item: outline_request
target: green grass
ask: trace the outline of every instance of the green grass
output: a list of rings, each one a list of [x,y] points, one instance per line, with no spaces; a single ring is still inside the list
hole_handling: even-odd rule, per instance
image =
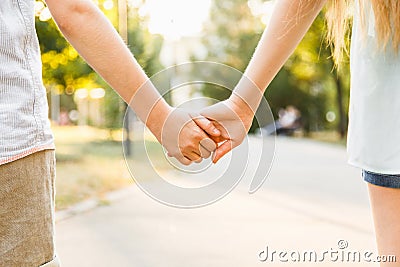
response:
[[[87,127],[71,127],[53,127],[56,140],[57,173],[56,184],[56,206],[57,210],[64,209],[71,205],[89,198],[98,198],[101,200],[106,192],[119,189],[127,186],[133,184],[133,180],[130,175],[123,156],[122,146],[120,140],[121,132],[116,132],[112,135],[106,130]],[[146,155],[135,155],[132,160],[142,161],[147,159]],[[155,142],[150,141],[148,146],[149,150],[159,148]],[[155,160],[161,162],[159,166],[166,166],[162,157]]]
[[[310,138],[317,141],[330,143],[333,144],[337,144],[342,146],[346,146],[346,138],[341,138],[340,134],[338,132],[334,131],[322,131],[318,132],[312,132],[309,134],[309,138]]]

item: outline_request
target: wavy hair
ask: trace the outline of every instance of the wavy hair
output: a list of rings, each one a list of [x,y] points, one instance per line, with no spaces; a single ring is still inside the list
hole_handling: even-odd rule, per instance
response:
[[[383,51],[389,49],[393,49],[397,54],[400,44],[400,1],[397,0],[358,0],[362,30],[366,36],[366,26],[365,11],[367,7],[368,1],[370,2],[375,16],[375,32],[376,32],[378,48]],[[354,0],[328,0],[327,4],[326,15],[328,31],[327,35],[327,39],[332,48],[332,52],[336,65],[341,63],[343,56],[343,52],[348,53],[348,44],[350,29],[350,24],[354,11]]]

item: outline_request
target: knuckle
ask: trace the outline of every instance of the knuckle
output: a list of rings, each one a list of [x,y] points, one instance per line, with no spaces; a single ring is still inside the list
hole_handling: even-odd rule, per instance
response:
[[[212,122],[208,121],[210,120],[204,119],[204,126],[208,129],[212,128],[213,126]]]
[[[201,147],[197,146],[193,148],[192,151],[193,152],[196,154],[199,154],[197,155],[201,154],[200,148]]]
[[[188,144],[188,146],[187,146],[185,151],[187,152],[192,151],[196,149],[196,144],[194,142],[190,142],[192,143]]]
[[[191,149],[192,144],[190,143],[183,143],[185,144],[180,144],[179,146],[179,150],[182,152],[184,152],[190,149]]]
[[[202,140],[204,140],[208,137],[203,133],[198,134],[200,135],[196,135],[196,137],[195,142],[196,140],[196,145],[198,145],[202,142],[205,142]]]
[[[199,128],[195,128],[197,129],[194,129],[193,133],[196,138],[201,138],[203,135],[203,131]]]

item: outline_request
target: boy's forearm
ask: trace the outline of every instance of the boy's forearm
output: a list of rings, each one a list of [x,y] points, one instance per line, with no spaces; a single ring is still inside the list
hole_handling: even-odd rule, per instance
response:
[[[71,0],[67,1],[57,0],[46,0],[47,4],[55,20],[64,36],[96,72],[101,75],[106,82],[129,104],[132,98],[140,88],[141,101],[135,101],[134,110],[144,122],[150,114],[151,109],[157,101],[156,107],[167,111],[168,106],[158,93],[151,83],[147,82],[148,78],[112,25],[100,10],[89,0]],[[161,116],[150,116],[150,117],[161,120]],[[146,88],[140,87],[146,83]]]

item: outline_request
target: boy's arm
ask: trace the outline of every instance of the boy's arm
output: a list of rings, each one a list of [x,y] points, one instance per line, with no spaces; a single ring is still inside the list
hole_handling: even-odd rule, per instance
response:
[[[181,113],[173,114],[177,118],[173,120],[176,124],[172,127],[164,125],[173,110],[162,98],[151,83],[147,82],[148,78],[112,25],[104,15],[91,0],[45,0],[54,19],[64,36],[96,72],[101,75],[104,79],[131,106],[139,117],[173,156],[179,156],[178,146],[184,155],[191,160],[199,159],[192,152],[198,153],[199,140],[207,138],[206,134],[198,129],[197,125],[190,121],[190,117]],[[212,124],[203,119],[199,122],[204,125],[204,130],[211,135],[216,135]],[[170,129],[181,126],[181,137],[178,145],[178,135],[172,138],[170,134],[166,134]],[[182,163],[190,163],[185,157],[180,157]],[[165,133],[169,138],[169,142],[164,138]],[[143,84],[147,85],[141,88]]]

